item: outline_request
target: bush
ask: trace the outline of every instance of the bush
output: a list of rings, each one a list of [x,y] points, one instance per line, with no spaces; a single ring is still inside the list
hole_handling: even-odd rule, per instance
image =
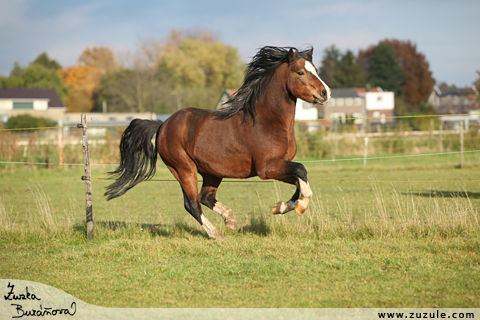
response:
[[[48,118],[36,117],[26,114],[22,115],[14,116],[9,118],[6,124],[6,128],[9,129],[35,128],[46,127],[52,127],[57,126],[57,122]]]

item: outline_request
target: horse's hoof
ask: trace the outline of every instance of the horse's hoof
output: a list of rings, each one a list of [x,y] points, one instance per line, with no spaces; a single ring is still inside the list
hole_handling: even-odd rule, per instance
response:
[[[275,215],[279,214],[283,214],[287,206],[287,204],[286,203],[281,201],[281,202],[276,203],[274,207],[272,209],[272,213]]]
[[[222,241],[226,239],[225,236],[220,233],[217,233],[209,238],[213,239],[211,240]]]
[[[297,201],[294,208],[295,212],[298,216],[302,216],[303,214],[306,210],[306,208],[304,208],[300,205],[298,203],[298,201]]]
[[[237,229],[237,221],[235,220],[228,220],[225,222],[225,226],[229,228],[234,231],[238,230]]]

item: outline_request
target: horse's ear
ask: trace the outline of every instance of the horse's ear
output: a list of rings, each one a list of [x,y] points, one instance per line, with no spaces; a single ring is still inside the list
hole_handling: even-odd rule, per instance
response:
[[[308,52],[309,55],[313,56],[313,46]]]
[[[289,63],[293,62],[297,60],[297,56],[293,48],[290,48],[288,56],[288,59]]]

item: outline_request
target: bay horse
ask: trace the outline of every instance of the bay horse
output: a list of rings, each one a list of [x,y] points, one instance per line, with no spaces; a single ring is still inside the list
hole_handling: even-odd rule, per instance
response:
[[[260,49],[247,66],[243,83],[239,90],[217,111],[189,108],[177,111],[165,121],[134,119],[123,133],[120,144],[120,166],[110,174],[116,181],[107,187],[105,195],[110,200],[120,196],[139,183],[152,177],[156,170],[157,152],[169,170],[180,184],[184,198],[184,207],[198,222],[212,239],[225,239],[203,214],[201,204],[219,214],[224,220],[226,227],[236,231],[237,222],[232,210],[216,199],[216,192],[223,178],[247,178],[258,176],[262,179],[273,179],[297,186],[291,199],[286,202],[280,201],[272,209],[273,214],[283,214],[293,210],[301,216],[308,207],[312,194],[305,167],[300,163],[292,162],[297,150],[294,132],[296,102],[298,98],[311,103],[325,104],[330,98],[331,90],[320,78],[312,60],[313,48],[301,51],[291,47],[277,47],[267,46]],[[197,173],[203,177],[203,183],[199,193],[197,186]],[[151,141],[156,134],[156,151]]]

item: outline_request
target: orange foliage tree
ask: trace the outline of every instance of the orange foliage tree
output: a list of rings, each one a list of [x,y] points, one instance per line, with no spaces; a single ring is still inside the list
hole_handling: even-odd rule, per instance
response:
[[[90,112],[95,108],[97,101],[101,77],[108,71],[112,69],[116,66],[112,51],[106,47],[96,47],[85,49],[78,60],[79,65],[57,70],[57,74],[61,76],[66,86],[70,88],[69,93],[65,101],[67,112]]]

